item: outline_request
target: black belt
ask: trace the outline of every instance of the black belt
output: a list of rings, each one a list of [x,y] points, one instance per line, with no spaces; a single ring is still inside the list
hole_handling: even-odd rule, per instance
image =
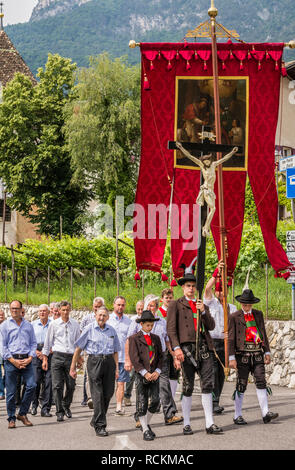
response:
[[[57,351],[53,351],[53,354],[57,354],[65,357],[73,356],[73,353],[66,353]]]
[[[97,358],[101,359],[105,359],[109,357],[113,357],[113,354],[107,354],[105,355],[101,354],[95,355],[97,354],[89,354],[88,358],[89,357]]]
[[[21,359],[25,359],[29,357],[28,354],[14,354],[11,356],[15,359],[19,359],[19,360]]]

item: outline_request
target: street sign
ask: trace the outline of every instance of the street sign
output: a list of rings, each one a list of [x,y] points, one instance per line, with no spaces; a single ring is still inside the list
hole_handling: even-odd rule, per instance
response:
[[[295,198],[295,168],[288,168],[286,171],[286,197],[289,198]]]
[[[286,252],[288,259],[291,263],[295,263],[295,252]]]
[[[286,238],[287,242],[290,241],[295,241],[295,230],[291,231],[287,231],[286,234]]]
[[[291,155],[293,156],[289,156],[282,159],[280,159],[279,164],[279,170],[280,172],[285,171],[290,168],[294,168],[295,166],[295,155]]]

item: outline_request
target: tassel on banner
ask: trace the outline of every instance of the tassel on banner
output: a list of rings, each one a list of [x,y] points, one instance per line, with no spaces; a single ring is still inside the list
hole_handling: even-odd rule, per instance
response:
[[[262,68],[260,60],[258,63],[258,70],[259,72]]]
[[[168,282],[168,278],[163,272],[162,270],[161,273],[161,278],[163,282]]]
[[[145,89],[147,91],[151,89],[150,86],[146,73],[144,73],[144,81],[143,85],[144,91]]]
[[[139,273],[137,272],[139,271],[137,271],[134,277],[134,279],[136,282],[136,289],[138,286],[137,284],[138,282],[141,278]]]
[[[230,50],[230,60],[233,60],[234,58],[234,56],[232,50]]]
[[[179,60],[180,57],[178,49],[176,55],[176,60]]]
[[[207,62],[208,61],[204,60],[204,70],[207,70]]]
[[[222,69],[225,70],[226,68],[225,62],[223,60],[222,62]]]
[[[173,278],[171,281],[170,286],[172,289],[177,286],[177,283],[175,279]]]
[[[240,70],[243,70],[244,68],[243,62],[241,59],[240,64]]]
[[[285,64],[286,63],[282,62],[281,72],[283,77],[286,77],[287,75],[287,71],[285,65]]]
[[[251,57],[251,53],[249,50],[247,55],[248,59],[249,60],[250,60],[252,56]]]
[[[170,60],[168,61],[167,70],[171,70],[172,69],[172,65]]]
[[[154,67],[152,59],[150,62],[150,69],[151,71],[154,70]]]
[[[270,60],[270,56],[268,51],[266,51],[266,60]]]
[[[191,68],[190,62],[187,60],[186,65],[186,70],[190,70]]]
[[[279,70],[279,68],[278,61],[275,61],[275,70]]]
[[[289,272],[282,273],[278,271],[277,271],[274,276],[276,278],[284,278],[286,280],[289,278],[291,273]]]

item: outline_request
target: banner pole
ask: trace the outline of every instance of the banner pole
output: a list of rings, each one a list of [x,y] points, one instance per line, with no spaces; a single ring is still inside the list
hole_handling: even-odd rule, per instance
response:
[[[218,165],[217,171],[218,185],[219,218],[220,234],[220,253],[221,261],[223,261],[224,265],[222,269],[222,284],[223,300],[224,322],[224,338],[225,360],[225,377],[228,377],[229,373],[228,342],[228,323],[227,300],[227,276],[226,253],[226,239],[225,228],[224,209],[223,186],[223,174],[222,165]],[[214,100],[215,121],[216,135],[216,145],[221,144],[220,106],[219,90],[218,69],[217,44],[216,35],[216,16],[218,15],[218,11],[215,7],[214,0],[211,0],[211,6],[207,13],[211,19],[211,36],[212,56],[213,78]],[[222,159],[222,154],[217,151],[217,160]]]

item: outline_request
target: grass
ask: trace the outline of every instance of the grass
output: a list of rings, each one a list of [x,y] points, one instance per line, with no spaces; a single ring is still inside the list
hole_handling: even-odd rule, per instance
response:
[[[263,271],[260,278],[255,281],[250,282],[250,287],[253,291],[255,296],[260,298],[261,302],[256,306],[261,310],[268,319],[285,320],[292,320],[292,285],[288,284],[282,279],[276,279],[270,275],[268,288],[269,292],[268,301],[268,313],[266,309],[266,283]],[[48,299],[48,289],[46,281],[37,281],[34,288],[31,284],[29,286],[27,299],[25,285],[19,282],[13,291],[11,280],[8,280],[7,287],[7,302],[17,298],[26,304],[28,300],[28,305],[38,305],[49,302],[64,300],[71,300],[71,296],[70,277],[65,277],[61,281],[55,280],[50,282],[50,299]],[[81,279],[75,279],[73,282],[73,299],[72,303],[74,309],[90,310],[92,305],[92,301],[95,295],[93,276],[88,275]],[[135,313],[135,308],[136,302],[142,298],[143,292],[141,284],[136,288],[134,279],[126,278],[120,284],[119,293],[125,297],[127,302],[126,312],[131,314]],[[105,280],[97,280],[96,291],[96,296],[100,296],[104,298],[108,308],[112,309],[113,299],[117,294],[116,277],[109,277]],[[162,290],[170,285],[165,282],[155,281],[146,281],[144,288],[144,295],[152,293],[160,295]],[[0,302],[5,302],[5,290],[4,281],[0,282]],[[234,296],[242,293],[243,283],[235,283],[234,292]],[[182,297],[182,289],[178,286],[174,288],[174,298]],[[234,300],[233,302],[232,288],[230,288],[228,294],[228,301],[239,307],[239,304]]]

